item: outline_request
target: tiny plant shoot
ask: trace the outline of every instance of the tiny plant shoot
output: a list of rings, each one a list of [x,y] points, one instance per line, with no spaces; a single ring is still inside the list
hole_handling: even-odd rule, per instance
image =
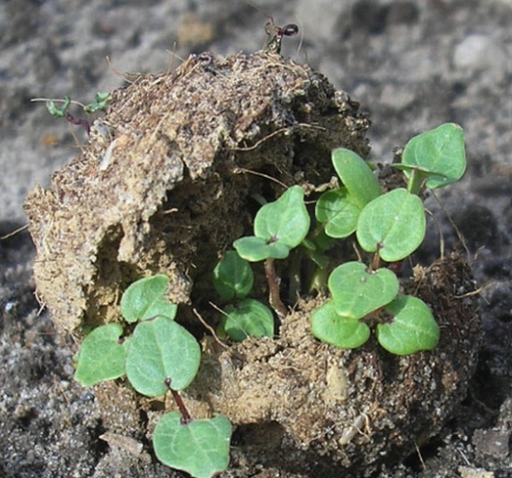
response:
[[[179,411],[167,413],[158,422],[153,435],[153,444],[157,458],[167,466],[187,472],[197,478],[209,478],[226,469],[229,462],[229,446],[231,434],[231,423],[222,414],[208,419],[196,419],[192,418],[178,392],[190,384],[198,372],[201,355],[199,343],[186,329],[174,321],[178,307],[165,299],[169,281],[166,276],[158,275],[139,280],[127,288],[121,300],[121,313],[125,321],[136,325],[131,337],[122,338],[124,331],[122,324],[113,323],[97,327],[86,337],[79,352],[75,379],[85,386],[90,386],[102,381],[114,379],[125,376],[137,392],[149,397],[161,397],[170,391]]]
[[[84,127],[88,135],[90,134],[91,126],[90,122],[83,118],[77,118],[67,111],[72,102],[70,97],[66,96],[62,101],[62,105],[58,107],[55,100],[46,100],[46,106],[48,111],[52,116],[65,118],[71,124]],[[100,92],[96,92],[94,102],[82,106],[85,113],[89,114],[105,110],[112,97],[110,93]]]

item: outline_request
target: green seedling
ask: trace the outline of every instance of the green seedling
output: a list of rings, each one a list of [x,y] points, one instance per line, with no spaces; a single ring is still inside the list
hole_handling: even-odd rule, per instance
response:
[[[262,207],[256,215],[254,225],[254,236],[240,238],[233,242],[233,246],[241,257],[251,262],[265,261],[265,272],[269,287],[269,303],[281,319],[287,314],[287,310],[280,298],[278,279],[275,272],[274,259],[284,259],[288,257],[290,250],[300,245],[306,237],[310,226],[310,218],[304,200],[304,192],[300,186],[293,186],[288,189],[279,199]]]
[[[428,306],[421,300],[412,296],[399,296],[385,307],[385,311],[390,315],[390,319],[386,322],[377,325],[377,338],[382,347],[394,354],[401,355],[408,355],[420,350],[431,350],[437,345],[440,334],[439,328]]]
[[[48,111],[52,116],[57,117],[66,117],[67,110],[71,103],[71,98],[68,96],[66,96],[63,101],[62,106],[58,107],[54,100],[46,100],[46,106]]]
[[[105,110],[112,98],[111,93],[107,92],[98,92],[95,94],[95,98],[94,102],[90,103],[83,108],[86,113],[94,113],[100,111],[105,111]]]
[[[375,271],[370,270],[366,265],[360,262],[347,262],[333,270],[328,279],[328,283],[337,314],[352,319],[360,319],[390,302],[395,298],[399,290],[399,284],[395,274],[385,267]]]
[[[232,305],[228,305],[224,310],[224,314],[221,318],[220,334],[226,333],[232,340],[242,341],[250,336],[259,337],[266,336],[271,338],[274,334],[274,319],[271,311],[260,302],[246,297],[252,292],[254,277],[250,264],[239,256],[236,251],[228,251],[214,269],[214,287],[221,298],[229,302],[236,302]]]
[[[174,321],[177,307],[165,298],[168,288],[168,279],[163,274],[139,280],[126,289],[121,301],[121,313],[127,324],[136,324],[132,336],[121,340],[124,330],[121,324],[114,323],[101,326],[93,330],[85,339],[79,352],[75,379],[86,386],[121,377],[125,375],[135,390],[148,397],[161,397],[170,391],[180,412],[172,412],[164,415],[157,424],[153,438],[153,445],[157,456],[164,464],[187,472],[197,478],[209,478],[226,469],[229,462],[229,445],[231,434],[231,425],[226,417],[219,415],[213,418],[196,420],[190,415],[178,392],[186,388],[195,377],[199,369],[201,352],[197,340],[182,326]]]
[[[268,259],[285,259],[289,254],[290,250],[296,247],[305,239],[310,227],[310,218],[304,202],[304,192],[300,186],[293,186],[286,190],[284,194],[277,200],[262,207],[256,215],[254,225],[254,236],[241,238],[235,241],[233,245],[241,257],[251,262],[256,262]]]
[[[315,212],[317,221],[324,225],[325,233],[332,238],[346,238],[356,230],[359,215],[364,206],[382,194],[379,183],[367,163],[355,153],[342,147],[333,151],[332,158],[333,166],[344,186],[338,189],[325,192],[317,202]]]
[[[222,415],[218,415],[211,419],[195,420],[186,425],[182,425],[182,416],[176,412],[172,412],[163,416],[156,425],[153,437],[155,453],[160,461],[170,467],[186,471],[196,478],[209,478],[216,473],[224,471],[229,463],[229,450],[231,431],[231,425],[228,419]]]
[[[175,318],[177,311],[177,306],[169,302],[164,295],[168,289],[168,278],[162,274],[150,277],[141,279],[129,286],[124,293],[121,300],[121,313],[125,321],[130,323],[134,323],[140,320],[145,320],[161,316],[167,317],[171,320]]]
[[[442,125],[435,129],[416,136],[409,141],[403,152],[401,165],[393,165],[402,170],[409,180],[408,190],[415,194],[419,194],[424,186],[435,189],[449,185],[459,180],[464,174],[466,167],[463,130],[460,126],[450,123]]]
[[[343,348],[355,348],[366,342],[370,334],[369,324],[376,322],[377,341],[388,351],[399,356],[432,349],[437,345],[440,333],[439,328],[428,306],[418,298],[398,295],[398,280],[390,269],[378,268],[380,261],[397,262],[411,255],[423,241],[426,231],[425,213],[419,195],[425,187],[438,188],[453,183],[462,177],[466,165],[462,128],[453,124],[446,124],[411,139],[404,149],[401,164],[393,166],[404,171],[408,189],[399,188],[383,194],[372,182],[370,169],[363,160],[342,150],[333,152],[333,163],[344,186],[340,190],[326,192],[317,203],[316,218],[323,226],[326,235],[333,237],[345,237],[354,231],[361,249],[375,255],[370,265],[350,262],[335,268],[327,281],[332,299],[312,315],[312,333],[320,339]],[[362,185],[366,183],[366,196],[355,188],[353,183],[357,173],[359,177],[355,182]]]
[[[90,135],[91,125],[89,121],[83,118],[77,118],[67,111],[72,102],[69,96],[66,96],[64,100],[62,100],[62,106],[58,107],[55,100],[47,100],[46,105],[48,112],[55,117],[63,117],[71,124],[84,127],[88,135]],[[94,102],[84,105],[74,101],[72,103],[81,105],[84,111],[89,114],[105,110],[112,97],[110,93],[97,92],[95,96]]]
[[[125,364],[127,348],[129,341],[127,340],[120,342],[120,338],[123,332],[123,327],[119,324],[109,324],[94,329],[86,338],[82,344],[80,352],[78,364],[75,374],[75,379],[85,386],[91,386],[99,382],[119,378],[125,374]]]
[[[384,261],[391,262],[397,262],[412,254],[423,241],[426,231],[426,220],[422,202],[419,197],[410,193],[406,189],[400,188],[382,195],[369,203],[363,208],[358,219],[356,234],[360,246],[367,252],[377,252]]]

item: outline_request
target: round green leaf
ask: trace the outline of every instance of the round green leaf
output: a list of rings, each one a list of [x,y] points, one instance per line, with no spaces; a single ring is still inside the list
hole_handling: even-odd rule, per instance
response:
[[[267,241],[259,237],[253,236],[249,236],[238,239],[234,241],[233,245],[239,255],[244,259],[251,262],[258,262],[269,258],[282,259],[288,257],[290,250],[288,246],[279,242],[268,244]]]
[[[133,387],[141,394],[152,397],[164,395],[169,389],[165,381],[170,380],[170,387],[175,390],[180,390],[187,387],[192,381],[197,373],[200,362],[200,348],[196,339],[183,327],[175,322],[164,317],[157,318],[139,323],[135,329],[126,358],[126,374]]]
[[[222,415],[218,415],[210,419],[193,420],[188,423],[182,423],[182,416],[177,412],[172,412],[163,416],[156,425],[153,436],[153,444],[156,456],[163,463],[172,468],[185,471],[196,478],[210,478],[216,473],[226,470],[229,464],[229,450],[232,428],[228,419]]]
[[[367,162],[365,161],[353,151],[344,148],[340,148],[333,151],[332,156],[333,165],[337,173],[354,202],[361,209],[368,203],[377,197],[382,193],[380,185],[377,179],[372,172]]]
[[[425,173],[427,177],[429,172],[433,173],[431,177],[426,181],[426,186],[433,189],[442,187],[452,183],[460,179],[464,173],[466,168],[466,163],[464,141],[464,134],[462,128],[456,124],[446,123],[432,130],[419,135],[411,139],[407,144],[403,152],[402,159],[403,164],[409,166],[416,167]],[[411,173],[410,171],[404,171],[408,178]]]
[[[222,322],[224,330],[229,337],[236,341],[242,341],[249,336],[260,337],[264,336],[271,337],[274,335],[274,320],[273,315],[269,308],[257,301],[252,299],[246,299],[235,305],[226,307],[225,311],[227,315],[222,317]]]
[[[414,252],[424,239],[426,228],[426,223],[423,205],[419,197],[402,188],[399,188],[378,197],[365,206],[359,217],[356,234],[359,243],[363,249],[369,252],[378,252],[381,258],[388,262],[395,262],[401,260]]]
[[[128,342],[126,339],[122,344],[118,341],[124,330],[121,325],[113,323],[101,326],[95,329],[86,337],[81,346],[78,358],[78,364],[74,378],[84,386],[91,386],[101,381],[110,380],[120,377],[125,374],[125,359]]]
[[[304,202],[304,192],[300,186],[294,186],[287,189],[279,199],[271,203],[264,205],[258,212],[255,218],[254,228],[255,236],[262,238],[269,244],[274,243],[279,243],[285,245],[289,249],[295,248],[301,243],[308,233],[310,225],[310,218]],[[279,257],[271,256],[275,258]]]
[[[228,251],[214,269],[214,286],[219,296],[228,301],[236,299],[241,299],[247,296],[252,290],[254,279],[254,275],[249,263],[240,257],[236,251]]]
[[[130,323],[140,320],[147,320],[159,316],[163,316],[173,320],[177,311],[177,306],[169,302],[164,296],[168,289],[169,279],[164,275],[157,275],[141,279],[128,286],[121,299],[121,312],[125,320]]]
[[[333,298],[337,314],[352,319],[360,319],[392,301],[399,292],[399,284],[395,274],[390,269],[382,268],[371,272],[364,263],[356,262],[349,262],[336,267],[328,278],[328,286]]]
[[[337,313],[333,301],[328,301],[313,313],[311,318],[312,324],[312,332],[315,337],[325,342],[338,347],[347,349],[356,348],[364,344],[368,339],[370,335],[370,329],[365,323],[349,318],[341,316]]]
[[[400,296],[384,308],[387,312],[393,316],[391,322],[377,325],[377,338],[382,347],[392,353],[399,355],[408,355],[423,350],[431,350],[436,347],[439,340],[440,332],[439,327],[427,305],[421,300],[412,296]]]
[[[356,229],[358,217],[362,208],[358,204],[353,196],[349,195],[346,187],[334,190],[328,191],[322,194],[316,204],[315,213],[316,219],[325,226],[325,233],[329,236],[335,238],[345,238],[352,234]]]

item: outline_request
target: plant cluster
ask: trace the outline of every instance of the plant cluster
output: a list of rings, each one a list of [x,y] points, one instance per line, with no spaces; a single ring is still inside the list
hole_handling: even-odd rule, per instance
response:
[[[153,444],[156,456],[163,463],[171,467],[185,471],[198,478],[207,478],[227,468],[229,460],[229,447],[231,432],[231,425],[228,419],[220,414],[208,419],[193,419],[178,393],[192,382],[199,369],[201,353],[197,340],[182,326],[174,321],[178,308],[164,297],[168,287],[168,277],[161,275],[151,277],[141,279],[127,288],[121,299],[121,313],[127,324],[136,324],[130,337],[122,337],[125,331],[121,324],[111,323],[96,328],[85,338],[79,353],[75,379],[85,386],[91,386],[99,382],[119,378],[125,375],[135,390],[148,397],[161,397],[170,391],[180,412],[171,412],[163,415],[157,424],[153,436]]]
[[[410,140],[403,151],[400,163],[392,166],[403,171],[407,187],[383,191],[369,164],[352,151],[342,148],[335,150],[332,155],[333,165],[341,183],[341,187],[326,191],[317,199],[314,213],[316,229],[308,235],[311,221],[302,188],[298,186],[291,187],[277,200],[262,207],[255,216],[254,236],[239,238],[232,244],[240,257],[251,262],[263,261],[269,286],[269,303],[281,319],[288,312],[280,297],[279,284],[273,263],[277,259],[286,259],[292,249],[298,248],[317,265],[310,281],[315,288],[322,289],[328,274],[327,286],[331,299],[312,314],[312,332],[317,338],[341,348],[354,348],[363,345],[370,338],[371,328],[375,326],[378,343],[392,354],[405,355],[432,349],[437,345],[440,333],[439,328],[428,306],[418,297],[401,294],[398,279],[389,264],[399,263],[412,254],[422,243],[426,230],[426,218],[421,196],[425,188],[436,189],[446,186],[460,179],[466,169],[463,130],[455,124],[444,124],[433,130],[419,135]],[[355,235],[359,249],[370,255],[367,264],[361,260],[345,262],[332,269],[331,261],[326,253],[337,240],[350,238]],[[249,334],[250,326],[246,317],[239,325]],[[254,317],[255,324],[260,320]]]
[[[288,309],[281,298],[281,281],[277,274],[275,261],[287,259],[293,250],[295,255],[289,262],[289,286],[293,297],[300,289],[301,265],[307,263],[314,266],[308,277],[308,291],[317,290],[329,293],[329,299],[311,315],[311,329],[314,337],[340,348],[353,348],[364,345],[374,329],[378,341],[384,349],[399,356],[435,348],[439,339],[439,328],[429,308],[420,298],[401,293],[398,279],[393,269],[418,248],[425,236],[426,220],[421,196],[425,188],[437,189],[459,180],[465,171],[463,130],[455,124],[445,124],[410,140],[403,151],[400,163],[392,165],[403,172],[407,186],[384,192],[370,165],[354,152],[341,148],[333,152],[332,161],[341,186],[322,193],[315,202],[314,210],[310,211],[301,186],[291,186],[275,201],[262,206],[254,218],[254,235],[237,239],[233,244],[234,250],[226,252],[213,271],[213,286],[225,304],[218,331],[220,336],[240,342],[250,336],[274,336],[274,314],[265,304],[249,297],[253,290],[254,276],[250,262],[263,262],[269,295],[268,303],[280,320],[286,316]],[[227,468],[231,427],[227,418],[221,415],[208,419],[193,419],[179,395],[195,378],[200,362],[200,347],[195,338],[183,327],[174,321],[178,308],[164,298],[169,282],[163,275],[140,279],[128,287],[121,299],[121,310],[126,326],[116,323],[99,326],[86,337],[79,353],[75,378],[85,386],[125,376],[135,390],[148,397],[159,397],[171,392],[179,411],[165,414],[156,425],[153,440],[156,457],[168,466],[185,471],[198,478],[208,478]],[[356,239],[359,260],[333,264],[336,254],[330,254],[338,241]],[[126,337],[126,329],[134,331]],[[312,221],[316,226],[310,231]]]
[[[46,100],[46,107],[48,111],[52,116],[66,119],[71,124],[84,127],[88,135],[90,134],[91,126],[90,122],[83,118],[78,118],[71,114],[68,110],[72,102],[70,97],[66,96],[62,101],[61,99],[62,105],[58,107],[55,100]],[[109,93],[96,92],[94,101],[86,105],[80,104],[82,107],[85,113],[90,114],[105,110],[112,97],[113,96]]]

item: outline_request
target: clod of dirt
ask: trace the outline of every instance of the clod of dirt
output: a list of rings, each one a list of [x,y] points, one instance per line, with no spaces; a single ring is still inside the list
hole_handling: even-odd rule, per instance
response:
[[[370,122],[344,92],[337,92],[326,79],[309,68],[264,51],[250,56],[240,54],[225,59],[206,53],[189,58],[176,72],[142,76],[127,88],[116,91],[106,116],[95,124],[90,142],[79,156],[54,176],[51,190],[35,189],[25,203],[37,252],[35,275],[37,287],[61,331],[74,331],[84,324],[94,325],[119,319],[119,300],[127,285],[143,276],[162,272],[171,278],[170,300],[205,311],[212,296],[211,273],[220,255],[240,236],[250,232],[260,195],[271,202],[284,191],[272,178],[288,185],[300,184],[309,189],[331,182],[331,150],[342,145],[366,157],[369,149],[365,134]],[[213,340],[204,339],[204,355],[199,376],[183,396],[196,416],[224,412],[235,424],[231,466],[226,477],[262,476],[307,477],[370,474],[381,464],[398,461],[435,433],[461,400],[475,366],[478,343],[478,322],[473,297],[466,295],[475,288],[463,259],[454,256],[425,270],[416,269],[417,277],[409,286],[430,305],[441,326],[441,343],[436,350],[407,357],[393,357],[372,341],[356,351],[345,351],[317,342],[310,333],[309,316],[322,299],[305,300],[284,321],[277,339],[250,340],[220,351]],[[104,403],[106,432],[131,438],[149,435],[163,404],[147,403],[127,388],[118,409],[109,408],[108,385],[94,387],[99,401]]]
[[[207,52],[187,59],[175,72],[142,76],[127,88],[115,91],[107,115],[95,123],[90,141],[81,154],[54,175],[51,190],[36,188],[27,199],[25,208],[31,222],[30,230],[37,249],[34,273],[38,290],[60,330],[72,331],[84,323],[96,324],[117,320],[119,299],[126,286],[138,278],[155,273],[166,273],[171,279],[171,301],[190,304],[191,298],[207,301],[212,269],[219,256],[234,240],[250,230],[251,220],[259,204],[252,198],[260,195],[272,202],[283,190],[269,176],[287,184],[320,184],[331,180],[330,152],[335,147],[348,147],[365,157],[369,149],[365,134],[369,124],[368,116],[358,113],[358,105],[342,92],[336,91],[325,78],[311,69],[271,53],[241,54],[222,59]]]

